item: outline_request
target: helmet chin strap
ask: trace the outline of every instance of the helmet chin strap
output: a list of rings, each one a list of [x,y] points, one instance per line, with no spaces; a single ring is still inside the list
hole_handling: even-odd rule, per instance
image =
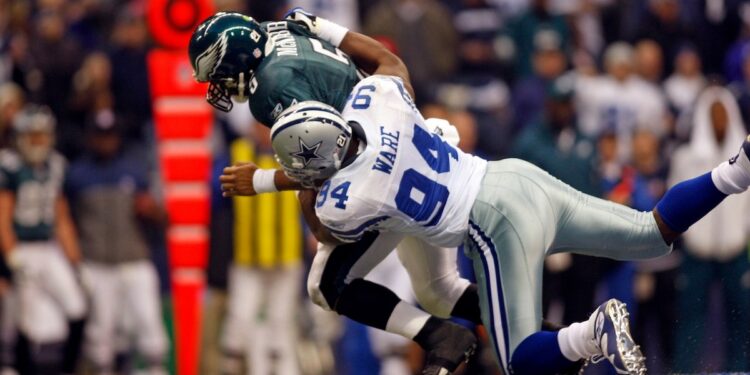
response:
[[[233,98],[238,102],[244,102],[248,100],[248,98],[245,94],[245,90],[246,86],[244,76],[244,72],[241,72],[239,75],[238,89],[237,87],[238,94]]]

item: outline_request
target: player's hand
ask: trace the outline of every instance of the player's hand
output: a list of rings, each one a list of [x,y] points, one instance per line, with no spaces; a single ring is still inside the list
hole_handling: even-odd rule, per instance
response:
[[[285,20],[293,22],[298,24],[304,27],[313,34],[317,35],[316,16],[313,15],[307,12],[301,7],[295,7],[287,12],[284,17]]]
[[[27,271],[26,262],[24,262],[23,255],[17,249],[13,249],[8,253],[5,254],[5,261],[7,268],[8,273],[9,271],[10,280],[15,283],[27,276]]]
[[[73,267],[76,268],[81,264],[82,260],[82,254],[80,250],[76,248],[77,249],[65,251],[65,254],[68,259],[68,260]]]
[[[253,186],[253,177],[258,167],[253,163],[242,163],[224,168],[223,173],[219,178],[221,185],[222,194],[224,197],[243,196],[253,196],[257,194]]]

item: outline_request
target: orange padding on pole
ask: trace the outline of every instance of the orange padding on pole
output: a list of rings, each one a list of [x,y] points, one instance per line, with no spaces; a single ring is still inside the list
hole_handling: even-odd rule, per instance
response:
[[[205,269],[208,261],[209,235],[207,230],[203,227],[192,227],[172,226],[167,233],[167,240],[169,264],[171,270],[182,268],[194,268]]]
[[[213,123],[213,111],[203,97],[193,97],[189,98],[163,98],[155,101],[153,108],[156,137],[159,141],[174,139],[205,139],[209,136]]]
[[[187,184],[178,184],[169,184],[165,191],[165,202],[170,224],[175,225],[201,225],[206,226],[209,224],[210,204],[210,192],[208,187],[205,183]]]
[[[172,293],[174,304],[174,318],[177,355],[176,359],[177,375],[198,375],[198,368],[199,349],[201,326],[201,304],[202,292],[205,282],[202,270],[182,269],[172,272]]]
[[[163,142],[160,148],[160,155],[163,177],[165,182],[205,182],[209,181],[211,168],[211,157],[208,145],[204,142],[181,142],[173,141],[171,142]]]

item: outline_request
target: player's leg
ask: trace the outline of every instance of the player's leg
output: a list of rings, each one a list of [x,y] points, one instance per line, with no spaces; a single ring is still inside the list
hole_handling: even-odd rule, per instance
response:
[[[472,352],[476,340],[473,334],[465,328],[445,320],[434,317],[410,304],[403,301],[389,289],[378,284],[365,280],[364,276],[387,256],[401,239],[399,234],[370,232],[365,235],[361,241],[336,247],[320,246],[314,260],[308,279],[308,292],[315,303],[371,327],[385,330],[416,341],[428,352],[428,363],[434,363],[436,367],[432,372],[444,367],[452,371],[466,358],[466,352]]]
[[[509,373],[511,368],[514,373],[533,374],[551,374],[563,372],[576,365],[575,361],[569,360],[562,355],[557,340],[558,332],[540,332],[542,318],[541,295],[542,272],[546,246],[544,226],[537,220],[513,221],[500,214],[494,205],[482,202],[480,197],[474,205],[469,230],[469,239],[465,245],[473,261],[479,289],[482,309],[482,319],[490,337],[496,359],[504,372]]]
[[[120,277],[121,285],[124,290],[128,313],[132,317],[138,351],[152,373],[164,371],[163,367],[168,348],[167,337],[161,314],[162,309],[160,300],[158,276],[152,263],[148,260],[141,260],[126,263],[118,266]]]
[[[47,259],[49,266],[46,277],[45,288],[56,300],[61,307],[68,321],[68,335],[65,345],[63,368],[64,373],[74,373],[82,350],[85,325],[84,321],[87,308],[83,291],[76,277],[72,266],[64,256],[61,248],[56,244],[51,244]]]
[[[476,323],[480,323],[480,316],[477,287],[459,276],[457,260],[457,248],[441,248],[433,246],[420,239],[413,237],[405,237],[398,245],[397,250],[399,258],[409,275],[414,292],[419,303],[425,310],[438,317],[447,318],[453,316],[469,320]]]
[[[556,241],[558,216],[562,211],[560,204],[550,198],[555,184],[544,182],[544,176],[566,186],[531,164],[518,160],[509,159],[489,165],[479,194],[472,209],[468,243],[474,263],[480,289],[483,319],[495,345],[497,357],[504,368],[511,367],[515,373],[548,374],[566,372],[581,360],[599,354],[609,354],[602,344],[602,333],[594,330],[594,322],[599,317],[613,340],[626,340],[629,336],[627,321],[615,327],[613,321],[621,322],[623,317],[622,305],[613,300],[601,306],[587,321],[575,323],[556,332],[539,331],[541,320],[541,285],[543,262],[547,249]],[[615,359],[623,357],[617,353]]]
[[[18,264],[15,278],[16,288],[19,304],[19,330],[24,340],[28,342],[28,367],[27,372],[38,374],[56,374],[61,373],[61,366],[64,343],[68,333],[68,328],[64,313],[54,297],[45,287],[47,283],[46,277],[49,271],[48,260],[49,251],[47,247],[36,244],[20,244],[14,251],[18,252],[14,256]]]
[[[11,288],[4,293],[0,297],[0,372],[6,372],[11,375],[13,370],[17,365],[15,355],[15,350],[17,343],[17,303],[16,292]]]
[[[269,288],[269,297],[267,307],[267,314],[268,328],[274,338],[271,342],[271,347],[275,355],[275,369],[272,373],[295,375],[300,374],[300,369],[296,354],[297,333],[296,315],[299,310],[300,295],[299,287],[302,276],[301,264],[295,264],[276,269],[267,271],[267,276]]]
[[[247,356],[251,333],[256,330],[258,313],[261,305],[264,287],[260,276],[257,270],[253,271],[248,267],[233,265],[229,269],[227,313],[225,317],[221,338],[221,346],[224,356],[222,365],[224,373],[231,374],[241,373],[242,361]]]
[[[406,375],[412,373],[406,358],[407,351],[411,340],[382,330],[372,328],[368,328],[369,341],[376,356],[380,361],[380,375]],[[392,253],[368,274],[367,279],[387,287],[408,303],[416,302],[409,276],[396,253]]]
[[[684,181],[672,187],[660,201],[654,211],[655,216],[665,240],[670,244],[681,233],[685,232],[690,226],[699,220],[720,203],[729,195],[743,193],[750,185],[750,136],[742,144],[737,155],[729,160],[721,164],[708,173],[692,179]]]
[[[90,298],[90,312],[85,331],[84,353],[93,366],[96,374],[106,374],[114,371],[115,344],[116,322],[121,307],[120,303],[121,299],[118,290],[117,281],[118,275],[113,267],[88,263],[84,263],[82,267],[82,272]]]

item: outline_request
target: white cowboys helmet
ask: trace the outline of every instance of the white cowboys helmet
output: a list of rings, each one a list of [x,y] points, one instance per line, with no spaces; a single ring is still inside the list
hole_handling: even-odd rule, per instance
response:
[[[311,188],[334,175],[341,167],[352,137],[352,129],[335,108],[317,101],[304,101],[291,106],[281,113],[271,130],[272,146],[276,155],[277,160],[284,170],[287,176],[306,187]]]

